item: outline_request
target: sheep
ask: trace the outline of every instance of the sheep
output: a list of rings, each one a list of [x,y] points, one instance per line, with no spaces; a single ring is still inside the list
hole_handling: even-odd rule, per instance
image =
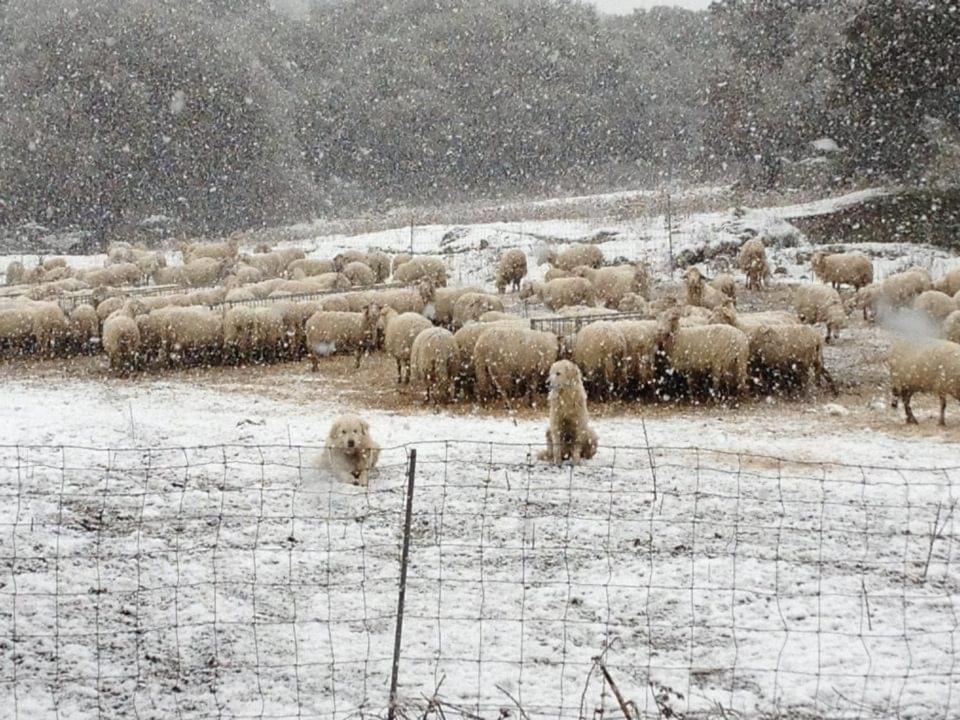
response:
[[[913,393],[928,392],[937,395],[940,401],[939,426],[945,426],[945,412],[947,395],[951,395],[960,401],[960,345],[945,340],[913,340],[896,340],[892,346],[889,358],[889,368],[891,377],[892,405],[895,409],[899,400],[903,400],[907,424],[918,424],[910,405]]]
[[[281,343],[280,351],[283,358],[296,361],[302,357],[306,349],[305,327],[307,319],[320,309],[318,301],[304,301],[302,302],[286,302],[276,303],[273,307],[280,313],[284,328],[284,336]]]
[[[601,249],[594,245],[584,245],[576,244],[560,252],[550,251],[547,256],[547,262],[557,268],[569,271],[578,266],[597,268],[603,264],[604,258]]]
[[[371,300],[381,306],[389,306],[399,313],[410,312],[418,312],[430,318],[431,314],[428,304],[432,301],[434,294],[433,286],[428,282],[423,282],[416,289],[394,288],[380,290],[370,293]]]
[[[262,271],[257,268],[245,263],[238,263],[233,268],[233,274],[241,284],[247,284],[258,283],[264,280],[264,275]]]
[[[616,325],[624,339],[624,352],[622,362],[622,379],[624,392],[640,393],[653,386],[656,378],[656,357],[660,335],[658,322],[654,320],[641,320],[639,321],[618,321]]]
[[[23,303],[17,303],[16,305],[0,306],[0,343],[5,351],[15,355],[25,354],[30,348],[33,338],[33,320],[32,313],[27,305]]]
[[[483,400],[499,395],[506,398],[512,395],[519,389],[525,389],[532,406],[534,393],[539,392],[546,380],[551,366],[557,359],[559,351],[559,341],[554,334],[520,327],[513,323],[492,323],[479,337],[474,348],[475,388],[477,397]]]
[[[343,270],[348,264],[355,263],[367,264],[367,257],[365,253],[357,250],[347,250],[336,255],[333,259],[334,268],[338,272],[343,272]]]
[[[486,312],[492,311],[503,312],[504,308],[503,303],[495,296],[482,293],[464,293],[454,302],[453,313],[453,325],[457,328],[461,327],[470,321],[476,320]]]
[[[246,306],[232,307],[224,314],[223,322],[224,334],[224,361],[233,364],[237,364],[252,357],[255,347],[255,329],[256,321],[253,307]]]
[[[560,317],[580,318],[589,317],[603,317],[617,314],[617,312],[608,310],[604,308],[593,307],[584,305],[568,305],[559,309],[556,314]]]
[[[807,324],[816,324],[822,322],[826,323],[826,342],[830,341],[831,337],[838,337],[839,331],[846,323],[846,314],[838,292],[834,289],[820,285],[808,284],[798,285],[794,292],[793,303],[795,312],[802,323]]]
[[[627,353],[625,338],[616,322],[600,321],[583,326],[575,335],[572,348],[572,359],[582,372],[586,384],[591,393],[602,400],[614,395],[622,388],[624,359]]]
[[[351,351],[356,353],[355,367],[359,367],[364,354],[372,350],[376,344],[378,332],[377,328],[380,311],[378,306],[374,304],[366,307],[363,312],[318,311],[307,320],[305,327],[306,343],[311,355],[311,369],[315,372],[319,366],[319,359],[339,351]]]
[[[496,311],[489,311],[482,314],[477,320],[481,323],[487,324],[495,322],[515,322],[528,326],[529,324],[527,320],[521,317],[506,312]]]
[[[263,362],[275,361],[280,357],[287,335],[287,324],[279,307],[256,307],[254,311],[254,341],[259,360]]]
[[[103,268],[86,270],[78,274],[78,278],[92,286],[115,286],[136,284],[141,278],[141,272],[137,265],[130,263],[122,263]]]
[[[435,288],[445,287],[447,283],[447,274],[445,266],[442,260],[436,257],[418,256],[395,268],[393,275],[396,282],[408,285],[414,285],[425,279],[430,280]]]
[[[232,302],[253,301],[257,299],[255,295],[247,288],[243,287],[235,288],[228,291],[225,297],[225,302],[234,303]]]
[[[271,251],[275,254],[279,256],[284,269],[294,262],[306,259],[305,251],[300,248],[281,248]]]
[[[66,316],[58,304],[50,302],[37,302],[32,304],[27,308],[31,315],[32,329],[32,337],[35,353],[47,357],[55,357],[64,346],[69,337],[69,325]]]
[[[931,289],[933,285],[926,270],[915,268],[889,276],[879,283],[874,283],[859,289],[856,294],[852,303],[854,307],[862,308],[864,319],[875,317],[880,310],[907,306],[920,294]]]
[[[183,265],[183,278],[185,281],[183,284],[195,287],[215,285],[223,275],[224,265],[222,261],[209,257],[198,257]]]
[[[239,238],[234,237],[225,242],[213,243],[191,243],[183,242],[178,245],[183,258],[184,264],[203,258],[219,261],[230,260],[237,256],[239,245]]]
[[[503,252],[500,258],[496,276],[497,293],[504,294],[508,285],[515,291],[519,291],[521,281],[527,275],[527,258],[521,249],[513,248]]]
[[[347,297],[341,294],[335,294],[322,297],[317,302],[317,309],[327,311],[352,312],[351,304]]]
[[[161,347],[168,362],[178,362],[181,366],[198,363],[207,364],[222,359],[224,335],[223,317],[218,313],[199,307],[168,307],[152,312],[151,315],[159,314],[162,322]]]
[[[548,282],[552,280],[571,277],[574,275],[571,271],[565,270],[559,268],[551,267],[544,273],[544,281]]]
[[[100,322],[104,322],[111,314],[122,307],[127,300],[126,296],[118,295],[117,296],[107,297],[96,305],[96,313]]]
[[[693,306],[698,306],[710,309],[733,303],[732,299],[727,295],[706,282],[706,280],[696,267],[690,267],[684,275],[686,304]]]
[[[555,311],[567,305],[594,305],[596,298],[594,287],[587,278],[571,277],[553,280],[537,287],[537,294],[548,308]]]
[[[23,263],[19,261],[12,261],[7,265],[5,273],[5,281],[7,285],[15,285],[23,283],[23,278],[25,273],[25,269]]]
[[[69,350],[74,353],[83,354],[91,352],[100,341],[100,319],[96,310],[93,306],[86,304],[79,304],[68,315],[68,342]]]
[[[412,259],[412,255],[408,253],[398,253],[393,256],[391,263],[391,274],[396,275],[397,268],[404,264]]]
[[[618,312],[625,313],[650,314],[650,307],[647,301],[638,293],[627,293],[621,299],[616,308]]]
[[[944,319],[942,327],[942,333],[944,338],[951,342],[960,343],[960,311],[955,311]]]
[[[749,340],[743,332],[728,325],[707,325],[696,327],[680,327],[678,311],[668,311],[661,320],[658,341],[658,354],[664,358],[669,372],[663,374],[682,378],[691,392],[696,393],[703,381],[709,381],[711,395],[715,398],[719,397],[736,398],[746,389],[749,358]]]
[[[249,266],[259,271],[263,278],[276,278],[282,275],[287,266],[292,261],[280,253],[275,251],[270,253],[249,255],[241,255],[240,259],[243,265]],[[240,276],[239,270],[235,270],[235,273]]]
[[[825,380],[836,395],[836,389],[830,376],[824,368],[822,354],[823,341],[814,329],[800,325],[797,318],[786,312],[774,311],[738,314],[730,308],[721,308],[712,312],[709,323],[727,324],[740,330],[749,338],[751,378],[757,386],[764,387],[784,385],[802,387],[812,370],[819,387]]]
[[[770,271],[766,256],[764,244],[759,238],[751,238],[742,244],[738,258],[738,267],[746,277],[746,289],[751,290],[760,290],[770,277]]]
[[[629,265],[624,265],[599,268],[601,269],[583,268],[583,275],[591,282],[594,287],[597,302],[608,308],[617,308],[624,297],[629,294],[639,294],[642,298],[645,292],[649,292],[649,283],[646,268],[642,265],[633,266]]]
[[[354,261],[347,264],[341,268],[340,272],[350,280],[351,285],[365,287],[369,287],[375,284],[377,279],[376,273],[366,263]]]
[[[948,295],[953,296],[960,292],[960,266],[956,266],[947,272],[939,279],[934,284],[934,289],[938,290]]]
[[[152,279],[155,285],[169,285],[186,286],[188,283],[185,270],[183,265],[175,265],[177,266],[162,267],[155,270],[152,275]]]
[[[307,258],[295,260],[288,265],[285,273],[288,278],[295,279],[302,279],[297,277],[297,272],[301,273],[301,277],[320,275],[337,272],[332,260]]]
[[[399,314],[391,308],[387,308],[383,311],[384,323],[384,348],[387,354],[391,355],[396,361],[397,369],[397,384],[410,383],[411,348],[416,337],[423,331],[432,327],[431,321],[417,313],[410,312]],[[404,368],[407,374],[404,377]]]
[[[390,257],[384,252],[377,250],[372,250],[367,252],[366,264],[374,271],[375,277],[375,282],[380,283],[384,282],[390,277],[391,267]]]
[[[428,307],[424,309],[424,313],[434,321],[437,325],[450,328],[454,326],[454,307],[456,303],[463,295],[475,293],[480,294],[484,293],[483,289],[475,286],[467,286],[463,287],[444,287],[433,290]]]
[[[457,344],[452,334],[447,329],[431,327],[420,332],[413,341],[410,351],[410,371],[413,381],[425,389],[427,402],[446,402],[452,400],[459,366],[459,354]]]
[[[550,415],[549,427],[546,432],[546,449],[538,455],[539,459],[549,461],[557,465],[568,459],[575,466],[582,459],[591,459],[598,449],[598,438],[596,432],[589,427],[587,409],[587,396],[584,388],[580,370],[575,364],[567,360],[559,360],[551,366],[548,377],[549,389],[548,400]]]
[[[733,276],[728,273],[722,273],[715,276],[709,283],[711,287],[729,297],[732,301],[736,302],[736,282]]]
[[[825,282],[830,283],[833,288],[839,290],[840,286],[844,284],[851,285],[856,290],[873,283],[873,269],[871,261],[863,254],[858,252],[848,253],[828,254],[821,252],[815,252],[811,259],[811,268],[815,276]]]
[[[109,316],[103,324],[102,337],[102,345],[109,362],[109,366],[112,371],[121,375],[127,375],[138,367],[140,360],[141,335],[133,307],[126,305]]]
[[[922,293],[915,298],[913,302],[913,309],[923,313],[933,321],[939,324],[949,315],[960,308],[957,303],[951,296],[936,290],[929,290]]]
[[[481,334],[494,325],[502,325],[509,321],[511,326],[520,325],[523,321],[519,318],[515,318],[508,321],[468,323],[454,333],[454,338],[457,344],[459,356],[459,364],[458,381],[462,391],[466,394],[471,394],[476,375],[473,357],[476,344]],[[527,327],[525,322],[522,327]]]

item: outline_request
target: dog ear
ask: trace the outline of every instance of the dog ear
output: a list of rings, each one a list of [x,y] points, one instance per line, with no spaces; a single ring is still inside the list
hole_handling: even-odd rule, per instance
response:
[[[362,419],[361,420],[361,430],[363,435],[368,435],[369,431],[369,424],[366,420]]]

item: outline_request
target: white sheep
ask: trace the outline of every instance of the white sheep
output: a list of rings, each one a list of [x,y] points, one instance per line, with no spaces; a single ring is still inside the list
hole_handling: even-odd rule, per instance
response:
[[[673,311],[665,314],[661,321],[659,348],[671,375],[683,378],[689,391],[696,394],[703,384],[708,383],[711,395],[715,398],[719,397],[736,398],[746,390],[749,359],[749,340],[743,332],[728,325],[707,325],[695,327],[681,327],[679,312]]]
[[[770,277],[770,271],[766,256],[764,244],[759,238],[753,238],[744,242],[740,250],[738,258],[738,267],[746,275],[746,286],[748,290],[760,290]]]
[[[527,273],[527,258],[521,249],[513,248],[503,252],[500,258],[496,279],[497,290],[501,294],[505,293],[508,286],[515,291],[519,291],[520,284]]]
[[[452,334],[444,328],[431,327],[420,332],[413,341],[410,352],[410,370],[413,382],[424,388],[427,402],[447,402],[453,399],[459,365],[459,354],[457,345]]]
[[[804,284],[797,286],[794,292],[793,301],[795,312],[802,323],[814,325],[822,322],[826,324],[826,334],[825,339],[828,343],[832,337],[838,337],[839,331],[846,323],[846,313],[838,292],[834,289],[822,285]]]
[[[540,391],[545,383],[551,366],[557,359],[559,351],[559,340],[552,333],[530,330],[513,323],[491,323],[487,329],[481,333],[474,348],[475,388],[477,397],[484,401],[498,395],[507,398],[519,391],[525,391],[532,406],[534,394]]]
[[[414,341],[421,332],[432,327],[430,320],[417,313],[409,312],[400,314],[388,307],[382,312],[384,328],[384,350],[396,360],[397,370],[397,384],[410,383],[411,349]]]
[[[918,424],[911,407],[911,397],[917,393],[931,393],[938,396],[940,403],[939,425],[945,425],[945,412],[947,397],[952,396],[960,401],[960,345],[944,340],[911,339],[894,341],[889,358],[889,366],[891,378],[892,406],[897,407],[898,400],[903,400],[907,424]]]
[[[584,380],[593,395],[599,398],[608,398],[616,394],[621,390],[623,383],[624,362],[627,352],[625,339],[619,327],[619,322],[600,321],[585,325],[574,336],[572,348],[572,360],[582,371]]]
[[[369,305],[361,312],[318,311],[307,320],[305,328],[306,343],[311,355],[312,370],[316,371],[319,366],[319,358],[340,352],[354,352],[356,356],[355,368],[360,366],[363,355],[375,349],[378,335],[379,307],[375,305]]]
[[[830,283],[833,288],[838,290],[842,284],[851,285],[856,290],[873,283],[873,269],[871,261],[864,254],[857,252],[847,253],[827,254],[823,252],[815,252],[811,259],[811,268],[816,277],[825,282]]]

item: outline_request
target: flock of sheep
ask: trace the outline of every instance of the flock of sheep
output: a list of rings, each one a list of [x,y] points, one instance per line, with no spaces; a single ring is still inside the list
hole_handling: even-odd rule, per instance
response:
[[[496,274],[496,294],[479,287],[447,287],[447,266],[440,257],[348,251],[329,259],[307,258],[302,250],[263,247],[244,255],[236,238],[224,242],[181,244],[183,263],[169,266],[163,254],[120,242],[110,246],[104,268],[77,270],[56,257],[27,270],[19,261],[7,265],[7,285],[18,286],[0,302],[0,346],[5,353],[50,356],[103,351],[115,372],[195,365],[296,361],[309,355],[315,370],[326,355],[350,353],[359,365],[367,354],[381,350],[396,361],[398,384],[414,383],[433,404],[465,398],[485,402],[498,397],[535,396],[545,392],[554,362],[572,361],[590,398],[718,398],[732,400],[752,391],[773,392],[803,388],[812,379],[837,391],[823,361],[823,344],[838,335],[855,309],[871,320],[905,308],[934,329],[925,341],[894,342],[889,360],[894,401],[904,401],[908,422],[916,422],[909,404],[913,394],[926,391],[941,397],[941,420],[947,397],[960,395],[960,266],[934,281],[926,270],[916,267],[874,283],[872,263],[862,253],[813,254],[810,270],[823,282],[799,284],[793,291],[793,311],[739,312],[736,308],[738,281],[727,273],[708,279],[695,266],[687,269],[679,292],[654,281],[645,263],[609,265],[597,245],[575,245],[549,255],[544,282],[525,281],[528,258],[518,248],[503,251]],[[771,275],[763,243],[755,238],[742,244],[737,262],[749,290],[763,291]],[[541,304],[557,318],[570,318],[577,332],[533,330],[530,320],[507,311],[518,300]],[[166,294],[139,295],[130,286],[150,283],[176,289]],[[65,313],[62,298],[80,293],[86,300]]]

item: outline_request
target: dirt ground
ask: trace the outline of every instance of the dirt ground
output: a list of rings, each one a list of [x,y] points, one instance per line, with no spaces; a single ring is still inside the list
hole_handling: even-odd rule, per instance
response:
[[[886,360],[889,344],[884,331],[854,316],[840,337],[825,347],[825,364],[838,385],[839,395],[835,398],[825,389],[811,388],[794,397],[773,396],[744,398],[734,408],[723,404],[657,403],[623,400],[590,404],[590,414],[601,418],[640,417],[651,419],[670,417],[736,416],[775,423],[778,418],[805,419],[820,430],[827,425],[841,431],[869,429],[905,436],[960,441],[960,408],[955,404],[948,405],[946,429],[936,425],[937,399],[925,396],[914,398],[914,407],[921,421],[919,426],[906,426],[901,411],[889,408]],[[218,366],[159,372],[143,372],[126,379],[112,376],[102,355],[53,360],[8,359],[0,364],[0,381],[49,384],[68,379],[112,384],[145,386],[155,382],[200,386],[226,393],[251,393],[278,400],[306,405],[329,394],[337,396],[339,403],[357,410],[370,409],[406,414],[440,412],[427,404],[421,388],[396,385],[395,361],[379,352],[366,358],[358,370],[352,357],[336,356],[322,360],[317,373],[310,371],[310,362],[232,367]],[[541,398],[530,408],[524,399],[481,405],[468,400],[443,407],[441,411],[460,416],[534,418],[546,416],[546,398]],[[789,308],[789,287],[776,287],[761,294],[744,292],[738,300],[739,311]]]

